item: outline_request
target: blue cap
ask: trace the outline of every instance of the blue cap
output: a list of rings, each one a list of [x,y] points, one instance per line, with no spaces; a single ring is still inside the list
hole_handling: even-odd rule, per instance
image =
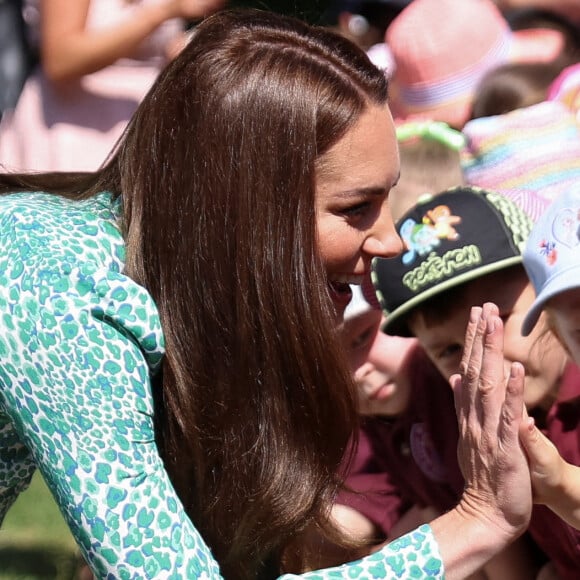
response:
[[[563,193],[555,199],[540,217],[532,229],[523,253],[523,264],[535,290],[536,298],[523,322],[521,332],[523,336],[529,335],[536,324],[545,305],[548,300],[564,291],[580,287],[580,188]]]

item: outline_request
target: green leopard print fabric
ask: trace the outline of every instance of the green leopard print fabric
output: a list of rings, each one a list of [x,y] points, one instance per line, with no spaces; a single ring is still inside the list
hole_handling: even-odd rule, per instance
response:
[[[0,520],[38,467],[53,494],[77,542],[97,578],[116,579],[170,578],[175,579],[221,579],[218,565],[204,541],[185,514],[164,469],[154,441],[153,405],[149,379],[158,371],[164,352],[164,340],[156,307],[148,292],[123,274],[124,244],[118,227],[121,205],[105,193],[85,201],[72,201],[41,193],[16,193],[0,199]],[[370,578],[443,578],[443,566],[430,527],[424,526],[377,553],[355,563],[302,576],[311,580]]]

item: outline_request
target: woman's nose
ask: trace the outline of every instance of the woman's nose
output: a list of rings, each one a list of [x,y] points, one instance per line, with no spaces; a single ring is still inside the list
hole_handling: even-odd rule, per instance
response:
[[[374,257],[375,256],[387,258],[393,257],[401,253],[403,249],[403,243],[397,232],[387,203],[385,203],[381,209],[381,213],[365,241],[363,248],[366,253]]]

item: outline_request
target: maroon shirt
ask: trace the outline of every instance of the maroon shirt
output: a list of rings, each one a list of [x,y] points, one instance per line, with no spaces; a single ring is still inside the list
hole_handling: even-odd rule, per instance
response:
[[[391,421],[376,417],[365,418],[361,430],[359,447],[345,484],[361,494],[341,493],[337,501],[355,508],[381,529],[386,538],[400,515],[413,504],[433,506],[443,512],[452,508],[460,498],[463,488],[463,480],[457,461],[457,422],[451,388],[435,369],[430,370],[419,358],[418,364],[414,364],[413,391],[407,413]],[[537,420],[542,430],[568,462],[580,466],[580,368],[569,363],[563,375],[557,399],[545,417]],[[553,563],[562,580],[578,580],[580,576],[580,532],[567,524],[546,506],[536,505],[533,509],[529,532],[536,544]]]
[[[457,461],[457,444],[458,432],[452,392],[449,385],[432,365],[421,350],[417,348],[409,366],[413,388],[407,413],[391,420],[380,417],[363,418],[357,450],[346,481],[346,487],[356,493],[344,491],[339,496],[337,502],[355,508],[376,525],[387,538],[393,525],[411,505],[432,506],[444,512],[455,506],[463,489],[463,480]]]

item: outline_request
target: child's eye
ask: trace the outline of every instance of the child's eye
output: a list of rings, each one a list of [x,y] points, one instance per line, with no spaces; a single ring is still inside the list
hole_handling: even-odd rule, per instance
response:
[[[350,349],[353,351],[359,350],[367,346],[370,342],[373,336],[373,329],[369,329],[359,335],[351,342]]]
[[[455,356],[462,353],[462,349],[461,345],[457,344],[452,344],[440,350],[437,354],[437,358],[441,360]]]

